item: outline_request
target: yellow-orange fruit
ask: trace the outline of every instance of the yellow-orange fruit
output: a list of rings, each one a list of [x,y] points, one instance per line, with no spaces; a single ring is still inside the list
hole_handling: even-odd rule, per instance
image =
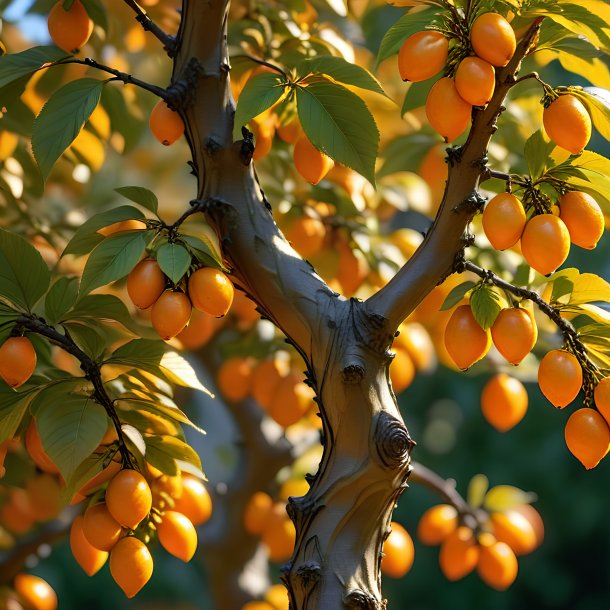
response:
[[[563,408],[572,402],[578,394],[582,386],[583,376],[581,365],[573,354],[565,350],[556,349],[548,352],[540,361],[538,372],[538,382],[540,389],[546,398],[557,408]]]
[[[600,413],[610,425],[610,377],[602,378],[595,387],[594,394],[594,399],[595,405]]]
[[[174,337],[181,332],[188,323],[192,312],[192,308],[191,303],[187,295],[182,292],[169,290],[165,290],[152,306],[151,315],[151,322],[156,331],[162,339],[168,340]]]
[[[110,482],[106,491],[105,498],[108,509],[113,518],[122,526],[133,529],[149,514],[152,506],[152,495],[151,490],[146,480],[139,472],[129,469],[124,469],[119,472]]]
[[[26,487],[26,491],[30,500],[32,516],[38,521],[47,521],[53,519],[58,516],[63,506],[59,481],[57,477],[47,473],[43,473],[35,476],[28,480]]]
[[[573,154],[579,154],[589,142],[592,126],[590,116],[585,106],[576,96],[568,94],[558,96],[543,112],[543,123],[546,133],[557,145]]]
[[[282,503],[276,503],[271,509],[263,526],[261,533],[261,540],[266,546],[268,551],[269,559],[274,562],[279,562],[287,560],[291,556],[296,539],[296,532],[293,524],[286,512],[285,507]]]
[[[246,531],[253,535],[259,535],[262,531],[269,515],[273,507],[273,500],[267,493],[260,491],[253,494],[246,504],[244,511],[244,526]]]
[[[318,184],[326,175],[334,165],[334,160],[316,148],[306,136],[301,136],[296,142],[294,146],[293,157],[295,167],[301,176],[313,185]]]
[[[494,535],[498,541],[504,542],[509,545],[516,555],[523,555],[528,554],[534,550],[538,545],[537,537],[533,526],[527,518],[521,513],[510,509],[503,512],[494,512],[490,514],[490,519]]]
[[[110,571],[113,578],[128,598],[134,597],[148,581],[152,575],[153,569],[153,560],[147,547],[141,540],[129,535],[118,542],[110,554]]]
[[[212,500],[208,491],[202,481],[191,476],[182,476],[182,493],[180,497],[175,499],[174,508],[177,511],[185,515],[195,526],[200,525],[208,521],[212,514],[213,510]]]
[[[537,340],[537,327],[533,318],[529,312],[523,308],[511,307],[501,310],[491,328],[492,339],[495,346],[508,362],[517,366],[533,348]]]
[[[15,591],[26,604],[29,609],[36,610],[56,610],[58,603],[57,595],[53,589],[46,580],[32,574],[20,573],[15,577],[14,584]]]
[[[41,440],[37,430],[35,418],[33,416],[26,431],[25,440],[25,446],[28,453],[36,465],[43,471],[53,474],[59,474],[59,470],[43,448]]]
[[[532,217],[527,223],[521,238],[521,251],[528,264],[542,275],[546,275],[553,272],[564,263],[569,253],[570,243],[570,234],[563,220],[552,214],[543,214]]]
[[[70,531],[70,545],[71,551],[76,561],[88,576],[92,576],[100,570],[107,560],[108,553],[100,550],[91,545],[83,533],[83,515],[77,515],[72,524]]]
[[[432,507],[424,512],[419,521],[417,529],[417,537],[423,544],[430,545],[437,545],[443,542],[458,526],[458,512],[454,506],[446,504],[440,504]]]
[[[37,359],[36,352],[30,340],[24,336],[10,337],[0,346],[0,377],[10,386],[14,388],[19,387],[29,379],[35,370]]]
[[[458,580],[469,574],[476,566],[479,559],[479,549],[471,529],[464,526],[460,526],[448,535],[446,539],[442,542],[439,554],[439,565],[445,577],[452,581]]]
[[[249,358],[233,357],[226,360],[220,367],[217,374],[217,384],[223,396],[230,401],[237,402],[247,397],[250,391],[252,377],[253,359]]]
[[[426,115],[431,126],[448,142],[455,140],[467,127],[470,123],[472,106],[460,96],[455,86],[453,79],[444,76],[436,82],[429,91],[426,101],[425,108]]]
[[[309,409],[314,406],[313,399],[315,395],[312,389],[303,382],[301,375],[292,373],[281,379],[278,384],[268,410],[269,415],[280,425],[286,427],[295,423],[301,419]]]
[[[399,326],[400,333],[394,340],[394,344],[407,351],[412,360],[416,370],[430,370],[435,364],[435,352],[433,343],[429,333],[424,326],[418,323],[404,323]]]
[[[454,77],[456,89],[460,95],[465,101],[474,106],[484,106],[491,100],[495,87],[495,69],[490,63],[478,57],[474,56],[464,58],[459,64]]]
[[[482,225],[485,233],[491,245],[497,250],[504,250],[515,245],[520,239],[526,224],[526,215],[521,201],[515,196],[509,193],[500,193],[492,198],[486,205],[482,215]]]
[[[484,357],[488,352],[492,343],[490,330],[483,330],[474,317],[470,305],[460,305],[454,310],[445,329],[444,342],[446,349],[458,368],[465,370]]]
[[[141,261],[132,269],[128,276],[126,285],[128,294],[131,300],[138,309],[145,309],[153,305],[165,290],[166,278],[156,260],[148,258]]]
[[[394,349],[394,357],[390,365],[389,372],[393,390],[397,394],[403,391],[410,386],[415,377],[416,370],[413,360],[407,351],[397,346]]]
[[[534,530],[536,542],[536,547],[540,546],[544,539],[544,523],[541,516],[533,506],[529,504],[520,504],[512,508],[510,512],[517,512],[525,517]]]
[[[289,602],[287,588],[281,584],[275,584],[268,588],[265,594],[265,600],[272,606],[273,610],[289,610]]]
[[[400,75],[403,81],[420,82],[432,77],[444,68],[448,55],[448,40],[441,32],[430,30],[417,32],[408,37],[401,46],[398,55],[398,67]]]
[[[289,371],[289,367],[288,362],[284,361],[277,357],[273,357],[269,359],[261,361],[254,367],[251,380],[251,394],[261,407],[265,409],[269,408],[281,379],[287,375]]]
[[[164,100],[159,100],[152,110],[149,119],[149,128],[156,139],[165,146],[171,145],[183,135],[185,127],[182,119],[179,113],[169,108],[167,104]]]
[[[400,578],[407,574],[413,565],[414,559],[414,545],[411,537],[408,532],[403,526],[396,522],[392,522],[390,533],[384,542],[382,548],[383,556],[381,562],[381,570],[384,574],[393,578]]]
[[[32,514],[32,509],[29,497],[26,491],[20,488],[14,488],[10,490],[8,500],[4,503],[0,509],[0,523],[9,530],[16,534],[23,534],[29,531],[34,525],[34,518]]]
[[[224,318],[215,318],[193,307],[189,323],[176,337],[181,343],[184,349],[194,351],[204,346],[224,324]]]
[[[570,235],[571,243],[586,249],[594,249],[603,233],[605,225],[604,217],[600,207],[593,197],[584,192],[576,191],[569,191],[560,198],[560,217],[565,223]]]
[[[470,32],[470,38],[472,46],[477,56],[497,67],[505,67],[513,56],[516,49],[516,39],[515,34],[509,22],[502,16],[496,13],[484,13],[475,19]]]
[[[157,524],[157,532],[159,541],[164,548],[171,554],[185,562],[190,561],[196,551],[197,545],[197,533],[193,524],[185,515],[177,511],[165,511],[161,518],[161,522]]]
[[[448,175],[448,166],[445,159],[446,156],[444,144],[438,144],[430,148],[424,155],[421,161],[418,172],[420,176],[427,184],[431,192],[431,196],[432,210],[436,210],[442,199],[445,190],[446,182]],[[419,246],[421,239],[415,244]]]
[[[234,288],[230,279],[220,270],[210,267],[204,267],[197,270],[189,277],[188,284],[188,292],[192,305],[199,310],[212,316],[217,317],[224,316],[229,310],[233,301],[234,293]]]
[[[255,148],[252,157],[256,161],[262,159],[271,151],[276,128],[276,115],[269,113],[267,116],[264,112],[261,117],[253,119],[250,123],[254,137]]]
[[[286,231],[286,237],[296,251],[304,258],[309,258],[320,252],[324,244],[326,233],[326,228],[323,222],[319,219],[307,216],[301,216],[292,222]]]
[[[67,12],[63,7],[63,0],[59,0],[52,8],[49,13],[47,23],[49,34],[56,45],[63,50],[69,53],[76,53],[86,44],[92,32],[93,24],[80,0],[75,0]]]
[[[481,535],[479,539],[480,547],[479,560],[477,566],[477,571],[482,580],[489,586],[500,591],[504,591],[513,583],[516,578],[518,570],[518,563],[515,554],[508,544],[496,540],[492,534],[486,533]]]
[[[565,439],[569,450],[583,465],[587,469],[595,468],[608,451],[610,444],[610,430],[607,422],[602,415],[592,408],[585,407],[574,412],[567,421],[565,429]]]
[[[504,373],[499,373],[491,378],[484,386],[481,396],[481,410],[486,420],[498,430],[504,432],[512,428],[522,420],[528,408],[528,392],[519,380]]]
[[[123,534],[123,528],[110,513],[106,503],[98,503],[88,507],[83,516],[83,520],[82,525],[83,533],[88,542],[95,548],[104,551],[110,551],[116,544]]]
[[[302,129],[299,121],[297,117],[295,117],[288,122],[278,126],[277,129],[277,135],[285,142],[289,144],[294,144],[302,134]]]

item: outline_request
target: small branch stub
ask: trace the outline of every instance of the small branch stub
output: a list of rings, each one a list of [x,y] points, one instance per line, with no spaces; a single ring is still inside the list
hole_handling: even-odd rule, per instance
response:
[[[360,590],[351,590],[344,598],[343,603],[346,610],[382,610],[387,607],[385,600],[380,602],[368,594]]]
[[[408,463],[412,449],[415,445],[409,434],[407,429],[402,422],[387,412],[383,411],[378,416],[374,432],[376,441],[377,453],[383,465],[388,468],[393,469],[398,469],[404,466]]]

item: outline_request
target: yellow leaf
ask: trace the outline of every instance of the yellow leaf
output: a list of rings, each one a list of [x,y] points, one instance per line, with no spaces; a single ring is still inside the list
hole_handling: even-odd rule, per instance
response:
[[[569,302],[570,305],[589,303],[593,301],[610,301],[610,284],[600,277],[591,273],[582,273],[574,281],[574,287]]]
[[[479,508],[482,504],[489,487],[489,482],[487,477],[482,474],[478,474],[473,476],[469,484],[467,492],[467,503],[473,508]]]
[[[498,485],[489,490],[485,497],[484,504],[485,509],[491,512],[497,512],[504,511],[523,504],[528,504],[536,500],[536,495],[530,492],[526,492],[516,487],[508,485]]]

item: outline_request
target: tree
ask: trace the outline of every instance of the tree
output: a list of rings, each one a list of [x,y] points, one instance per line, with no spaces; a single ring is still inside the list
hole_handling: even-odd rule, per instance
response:
[[[32,9],[47,15],[54,46],[22,45],[15,30],[0,64],[4,111],[2,119],[4,226],[0,233],[1,278],[0,439],[15,469],[3,489],[2,525],[18,537],[7,575],[23,605],[36,606],[16,576],[26,547],[17,541],[35,523],[54,517],[65,503],[83,501],[87,509],[72,524],[73,552],[86,571],[95,572],[110,554],[110,573],[130,598],[152,575],[154,541],[187,562],[194,552],[195,524],[211,514],[199,456],[185,440],[182,426],[197,427],[174,402],[173,385],[206,390],[176,346],[200,345],[219,331],[223,355],[202,352],[239,427],[248,453],[229,502],[217,501],[225,525],[207,561],[222,607],[239,608],[261,590],[241,584],[245,566],[267,563],[257,539],[244,537],[242,523],[252,533],[260,530],[271,560],[287,561],[282,573],[292,608],[383,608],[380,570],[397,576],[409,569],[409,536],[391,523],[393,509],[409,478],[434,488],[447,504],[424,518],[419,537],[440,546],[441,569],[453,581],[475,569],[489,586],[505,590],[517,576],[516,554],[532,550],[541,538],[529,495],[513,487],[487,488],[482,478],[474,479],[466,502],[447,481],[411,461],[413,444],[395,397],[428,362],[431,346],[446,365],[465,370],[486,357],[492,344],[508,363],[517,364],[535,347],[539,325],[549,342],[536,346],[540,390],[558,409],[569,405],[583,390],[583,402],[566,423],[567,448],[589,469],[608,452],[608,318],[598,301],[610,301],[610,286],[598,276],[562,266],[572,244],[593,250],[602,233],[608,204],[609,160],[587,149],[592,124],[605,139],[609,136],[608,69],[599,56],[608,51],[608,3],[597,0],[570,2],[395,2],[408,8],[397,11],[376,2],[272,4],[182,1],[181,6],[147,0],[152,18],[133,0],[111,7],[95,0],[66,0],[58,4],[35,2]],[[176,194],[156,183],[148,150],[125,169],[104,158],[104,140],[123,154],[140,146],[142,111],[159,97],[150,114],[149,129],[163,145],[186,140],[193,179]],[[293,528],[272,497],[260,493],[310,442],[318,427],[324,451],[307,490],[284,494]],[[501,372],[484,387],[483,414],[500,430],[516,424],[526,409],[527,395],[516,378]],[[213,327],[210,316],[224,316],[230,310],[235,285],[286,338],[288,349],[253,325],[241,293],[236,329]],[[551,86],[539,72],[555,59],[590,82],[593,87]],[[246,399],[252,390],[253,356],[259,359],[257,405]],[[169,86],[156,85],[160,59],[167,60]],[[289,433],[270,438],[267,423],[271,418]],[[396,538],[403,566],[390,563]],[[429,179],[429,189],[405,170],[416,170]],[[407,91],[401,111],[388,100]],[[186,182],[170,155],[166,164]],[[151,326],[134,309],[150,311]],[[382,84],[374,75],[373,48]],[[128,54],[146,49],[140,62]],[[306,376],[294,373],[298,357]],[[423,241],[408,225],[425,230]]]

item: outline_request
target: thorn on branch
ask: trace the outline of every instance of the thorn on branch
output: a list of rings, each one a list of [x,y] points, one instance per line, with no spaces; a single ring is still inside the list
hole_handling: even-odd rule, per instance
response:
[[[248,166],[251,162],[254,151],[254,144],[253,133],[248,130],[244,125],[241,129],[242,135],[242,140],[240,146],[240,158],[244,166]]]

